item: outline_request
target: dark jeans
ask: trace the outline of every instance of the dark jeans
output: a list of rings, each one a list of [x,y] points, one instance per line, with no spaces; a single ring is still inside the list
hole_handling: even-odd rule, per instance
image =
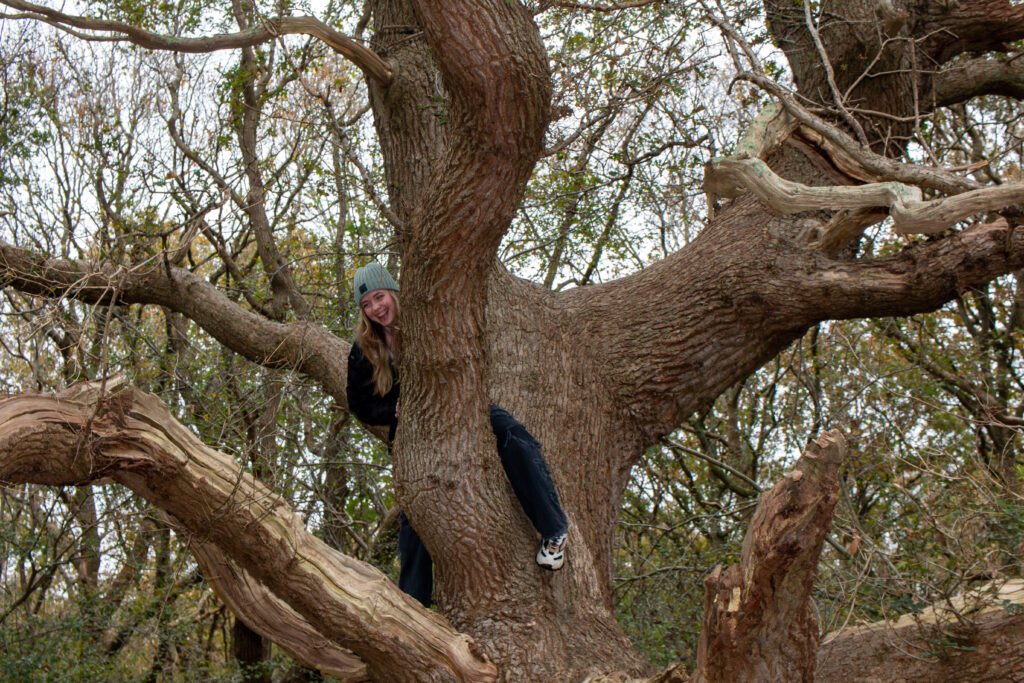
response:
[[[567,531],[568,523],[557,496],[549,470],[540,451],[541,445],[511,414],[492,404],[490,411],[492,429],[497,438],[497,450],[508,479],[526,515],[544,539],[560,535]],[[399,518],[399,548],[400,570],[399,587],[426,607],[430,607],[432,590],[432,559],[403,512]]]

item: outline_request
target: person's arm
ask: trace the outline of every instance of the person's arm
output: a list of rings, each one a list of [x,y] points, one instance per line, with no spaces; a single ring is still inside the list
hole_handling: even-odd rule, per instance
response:
[[[351,412],[362,422],[371,425],[386,425],[393,428],[397,425],[397,414],[398,394],[397,387],[392,389],[386,396],[382,397],[375,393],[373,381],[373,367],[358,345],[353,344],[349,355],[348,366],[347,398]]]

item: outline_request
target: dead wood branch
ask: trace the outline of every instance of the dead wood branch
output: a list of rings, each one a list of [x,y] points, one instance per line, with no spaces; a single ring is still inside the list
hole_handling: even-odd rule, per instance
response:
[[[366,663],[369,677],[381,680],[432,680],[453,678],[476,681],[492,681],[497,673],[468,637],[457,632],[439,615],[424,609],[376,569],[333,550],[310,533],[286,503],[256,479],[242,472],[232,457],[207,447],[177,420],[157,398],[130,388],[117,390],[111,381],[78,385],[59,396],[19,395],[0,401],[0,482],[67,486],[112,480],[123,484],[170,515],[203,543],[211,543],[249,573],[331,642],[349,647]]]
[[[837,432],[830,432],[809,443],[793,470],[761,498],[744,541],[740,564],[724,570],[719,565],[706,580],[705,609],[696,670],[690,679],[691,683],[781,680],[813,680],[813,664],[818,643],[818,628],[809,605],[819,555],[830,526],[834,507],[838,497],[838,470],[846,451],[845,439]]]
[[[921,233],[930,234],[938,233],[975,214],[995,211],[1024,201],[1024,182],[982,188],[948,197],[925,201],[917,187],[895,182],[884,182],[855,186],[834,186],[812,187],[781,178],[759,159],[718,158],[708,165],[704,182],[705,190],[724,197],[734,197],[744,190],[752,192],[767,205],[784,215],[805,211],[835,209],[863,210],[878,207],[888,207],[898,233],[903,234]]]

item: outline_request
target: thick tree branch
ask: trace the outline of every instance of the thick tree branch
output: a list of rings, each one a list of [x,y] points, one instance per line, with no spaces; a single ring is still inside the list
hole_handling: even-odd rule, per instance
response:
[[[208,448],[174,418],[156,397],[130,389],[104,394],[102,382],[75,386],[57,397],[22,395],[0,401],[0,481],[63,486],[115,480],[169,514],[205,543],[214,544],[333,642],[349,647],[366,663],[369,677],[379,680],[433,680],[456,677],[476,681],[494,680],[495,668],[478,654],[471,641],[401,591],[376,569],[339,553],[311,535],[287,504],[253,477],[242,472],[232,457]]]
[[[1024,55],[1017,54],[1012,58],[1001,59],[995,58],[976,58],[953,64],[937,73],[933,80],[935,105],[948,106],[966,102],[975,97],[986,95],[998,95],[1018,99],[1024,99]]]
[[[913,614],[905,614],[896,619],[852,627],[828,635],[821,644],[817,656],[816,679],[825,683],[848,681],[850,672],[855,670],[859,680],[891,680],[897,677],[905,681],[941,681],[956,683],[1012,678],[1011,672],[1024,671],[1024,581],[1015,578],[1000,585],[986,585],[952,597]]]
[[[936,63],[943,64],[957,55],[971,52],[980,53],[1004,49],[1005,45],[1024,38],[1024,5],[1008,0],[975,0],[966,3],[924,2],[915,4],[916,15],[910,19],[916,22],[915,35],[928,36],[923,41],[926,52],[932,56]]]
[[[31,294],[53,298],[71,297],[88,303],[159,304],[187,317],[228,348],[251,361],[269,367],[296,370],[317,381],[340,405],[347,406],[346,392],[348,344],[314,322],[275,323],[242,308],[208,282],[188,271],[163,264],[149,263],[130,269],[79,261],[51,259],[31,251],[0,242],[0,275],[3,285]]]
[[[273,40],[278,36],[299,34],[308,35],[319,40],[360,67],[367,74],[387,86],[392,76],[390,66],[376,54],[316,18],[310,17],[281,17],[269,19],[259,25],[242,32],[198,38],[177,37],[154,33],[126,23],[65,14],[47,7],[20,0],[2,0],[1,4],[28,14],[8,16],[5,18],[24,18],[41,20],[59,27],[70,27],[90,31],[114,34],[114,39],[125,40],[145,48],[190,53],[202,53],[253,46]],[[78,34],[80,38],[110,40],[109,36],[102,37]]]
[[[544,48],[535,25],[520,5],[502,0],[459,4],[422,0],[415,7],[451,98],[451,142],[430,190],[424,196],[421,225],[429,227],[418,234],[414,249],[445,254],[449,261],[460,258],[476,278],[475,292],[481,293],[502,235],[508,228],[527,180],[543,148],[543,136],[548,124],[551,86]],[[439,275],[441,285],[449,278],[447,265]],[[490,201],[480,202],[480,198],[491,196]]]
[[[203,576],[230,610],[250,628],[280,646],[305,665],[316,669],[326,675],[348,682],[369,681],[365,664],[350,651],[339,646],[323,635],[285,602],[277,597],[249,573],[231,561],[215,544],[192,537],[189,546],[201,569]]]
[[[895,256],[853,261],[822,261],[801,278],[797,290],[809,305],[808,312],[819,320],[906,315],[934,310],[972,288],[1024,267],[1024,233],[1007,227],[1006,221],[1000,220],[993,223],[977,225],[942,239],[912,244]]]
[[[1004,222],[980,226],[938,239],[911,245],[895,256],[857,261],[835,260],[796,238],[802,223],[821,225],[813,219],[776,218],[759,201],[747,194],[735,200],[697,238],[680,251],[626,279],[552,295],[550,324],[564,330],[564,344],[578,357],[595,359],[586,371],[600,378],[597,391],[612,393],[614,404],[627,411],[643,435],[643,443],[648,446],[676,427],[691,412],[710,405],[717,395],[771,358],[815,323],[827,319],[904,315],[936,309],[968,288],[1024,267],[1024,231],[1008,229]],[[603,330],[619,329],[615,343],[607,343]],[[737,248],[737,244],[757,245],[748,249]]]

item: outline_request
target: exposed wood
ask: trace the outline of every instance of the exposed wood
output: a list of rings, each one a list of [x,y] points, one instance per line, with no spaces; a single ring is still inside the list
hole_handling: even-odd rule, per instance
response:
[[[844,132],[799,104],[793,94],[763,74],[744,72],[736,77],[754,83],[777,98],[791,115],[806,129],[813,131],[871,174],[874,179],[901,182],[934,189],[943,192],[953,194],[979,188],[979,184],[969,179],[961,177],[942,169],[916,164],[907,164],[877,153],[861,144]]]
[[[886,212],[868,209],[850,211],[839,211],[827,224],[822,227],[810,246],[831,257],[836,257],[845,248],[862,235],[865,229],[877,223],[885,218]]]
[[[820,552],[829,530],[839,488],[838,470],[846,451],[845,439],[837,432],[829,432],[810,442],[790,473],[760,499],[744,541],[740,564],[724,570],[719,565],[706,580],[705,608],[696,669],[690,679],[691,683],[813,680],[819,629],[810,609],[810,596]]]
[[[379,680],[420,681],[456,678],[469,681],[491,681],[497,672],[468,637],[457,632],[442,618],[402,593],[379,571],[333,550],[311,534],[283,500],[239,468],[232,457],[209,448],[183,427],[157,398],[107,380],[78,386],[59,396],[22,395],[0,401],[0,482],[78,485],[109,480],[120,482],[174,517],[181,526],[214,545],[304,617],[309,624],[338,643],[346,643],[366,665],[369,676]]]

